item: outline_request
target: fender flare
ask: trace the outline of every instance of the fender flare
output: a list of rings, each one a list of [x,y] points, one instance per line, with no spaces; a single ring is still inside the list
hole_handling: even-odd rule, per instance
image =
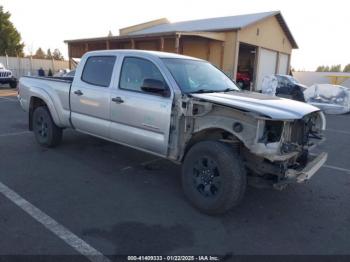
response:
[[[31,87],[31,95],[29,100],[30,104],[31,107],[32,103],[32,99],[35,97],[40,99],[44,101],[44,102],[47,106],[53,120],[56,125],[62,127],[62,122],[57,111],[52,99],[50,96],[44,89],[35,87]]]

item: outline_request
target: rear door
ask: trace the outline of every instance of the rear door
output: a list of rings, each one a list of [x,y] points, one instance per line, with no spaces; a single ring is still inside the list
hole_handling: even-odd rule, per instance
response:
[[[121,62],[116,88],[111,90],[111,138],[117,142],[160,155],[166,155],[168,146],[172,98],[171,88],[166,96],[142,91],[141,88],[144,79],[153,79],[163,81],[165,85],[169,88],[169,86],[156,61],[135,56],[124,56]]]
[[[74,126],[78,130],[87,133],[105,138],[109,138],[110,117],[110,86],[116,60],[115,56],[102,55],[102,56],[97,55],[88,57],[81,72],[77,72],[71,90],[71,119]],[[82,76],[79,79],[78,76]]]

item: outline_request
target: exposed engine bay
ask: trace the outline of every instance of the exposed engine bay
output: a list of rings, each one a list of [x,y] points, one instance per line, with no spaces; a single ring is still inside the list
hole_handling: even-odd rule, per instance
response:
[[[185,97],[179,106],[181,107],[178,117],[178,123],[173,125],[181,127],[183,132],[178,131],[179,139],[178,144],[173,148],[180,148],[183,144],[182,153],[178,152],[181,158],[192,144],[201,139],[216,139],[240,148],[241,156],[251,177],[267,180],[274,184],[278,183],[288,178],[288,170],[303,170],[311,160],[309,151],[316,145],[324,140],[321,132],[325,129],[325,117],[321,111],[312,112],[299,119],[274,120],[262,113],[248,111],[240,108],[236,108],[189,97]]]

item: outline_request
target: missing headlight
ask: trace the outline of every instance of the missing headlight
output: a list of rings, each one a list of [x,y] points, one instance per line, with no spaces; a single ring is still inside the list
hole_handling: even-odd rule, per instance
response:
[[[260,139],[259,142],[266,143],[264,144],[276,142],[280,141],[283,129],[284,123],[283,121],[274,121],[266,120],[265,122],[265,126],[263,135]]]

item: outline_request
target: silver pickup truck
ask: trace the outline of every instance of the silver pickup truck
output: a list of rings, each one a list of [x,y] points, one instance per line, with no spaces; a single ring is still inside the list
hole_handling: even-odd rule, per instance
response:
[[[168,53],[136,50],[109,50],[90,52],[84,55],[76,71],[74,79],[59,80],[50,78],[24,77],[20,79],[18,98],[23,109],[28,112],[29,129],[33,131],[37,141],[41,146],[52,147],[61,143],[63,129],[69,128],[162,157],[182,165],[182,183],[185,194],[191,203],[204,213],[211,214],[224,213],[239,203],[244,194],[247,182],[256,185],[270,186],[277,189],[283,189],[287,184],[302,182],[309,179],[325,162],[327,158],[326,152],[315,156],[308,151],[322,140],[322,132],[325,128],[325,118],[318,108],[296,101],[249,92],[242,91],[223,73],[208,62],[190,57]]]

